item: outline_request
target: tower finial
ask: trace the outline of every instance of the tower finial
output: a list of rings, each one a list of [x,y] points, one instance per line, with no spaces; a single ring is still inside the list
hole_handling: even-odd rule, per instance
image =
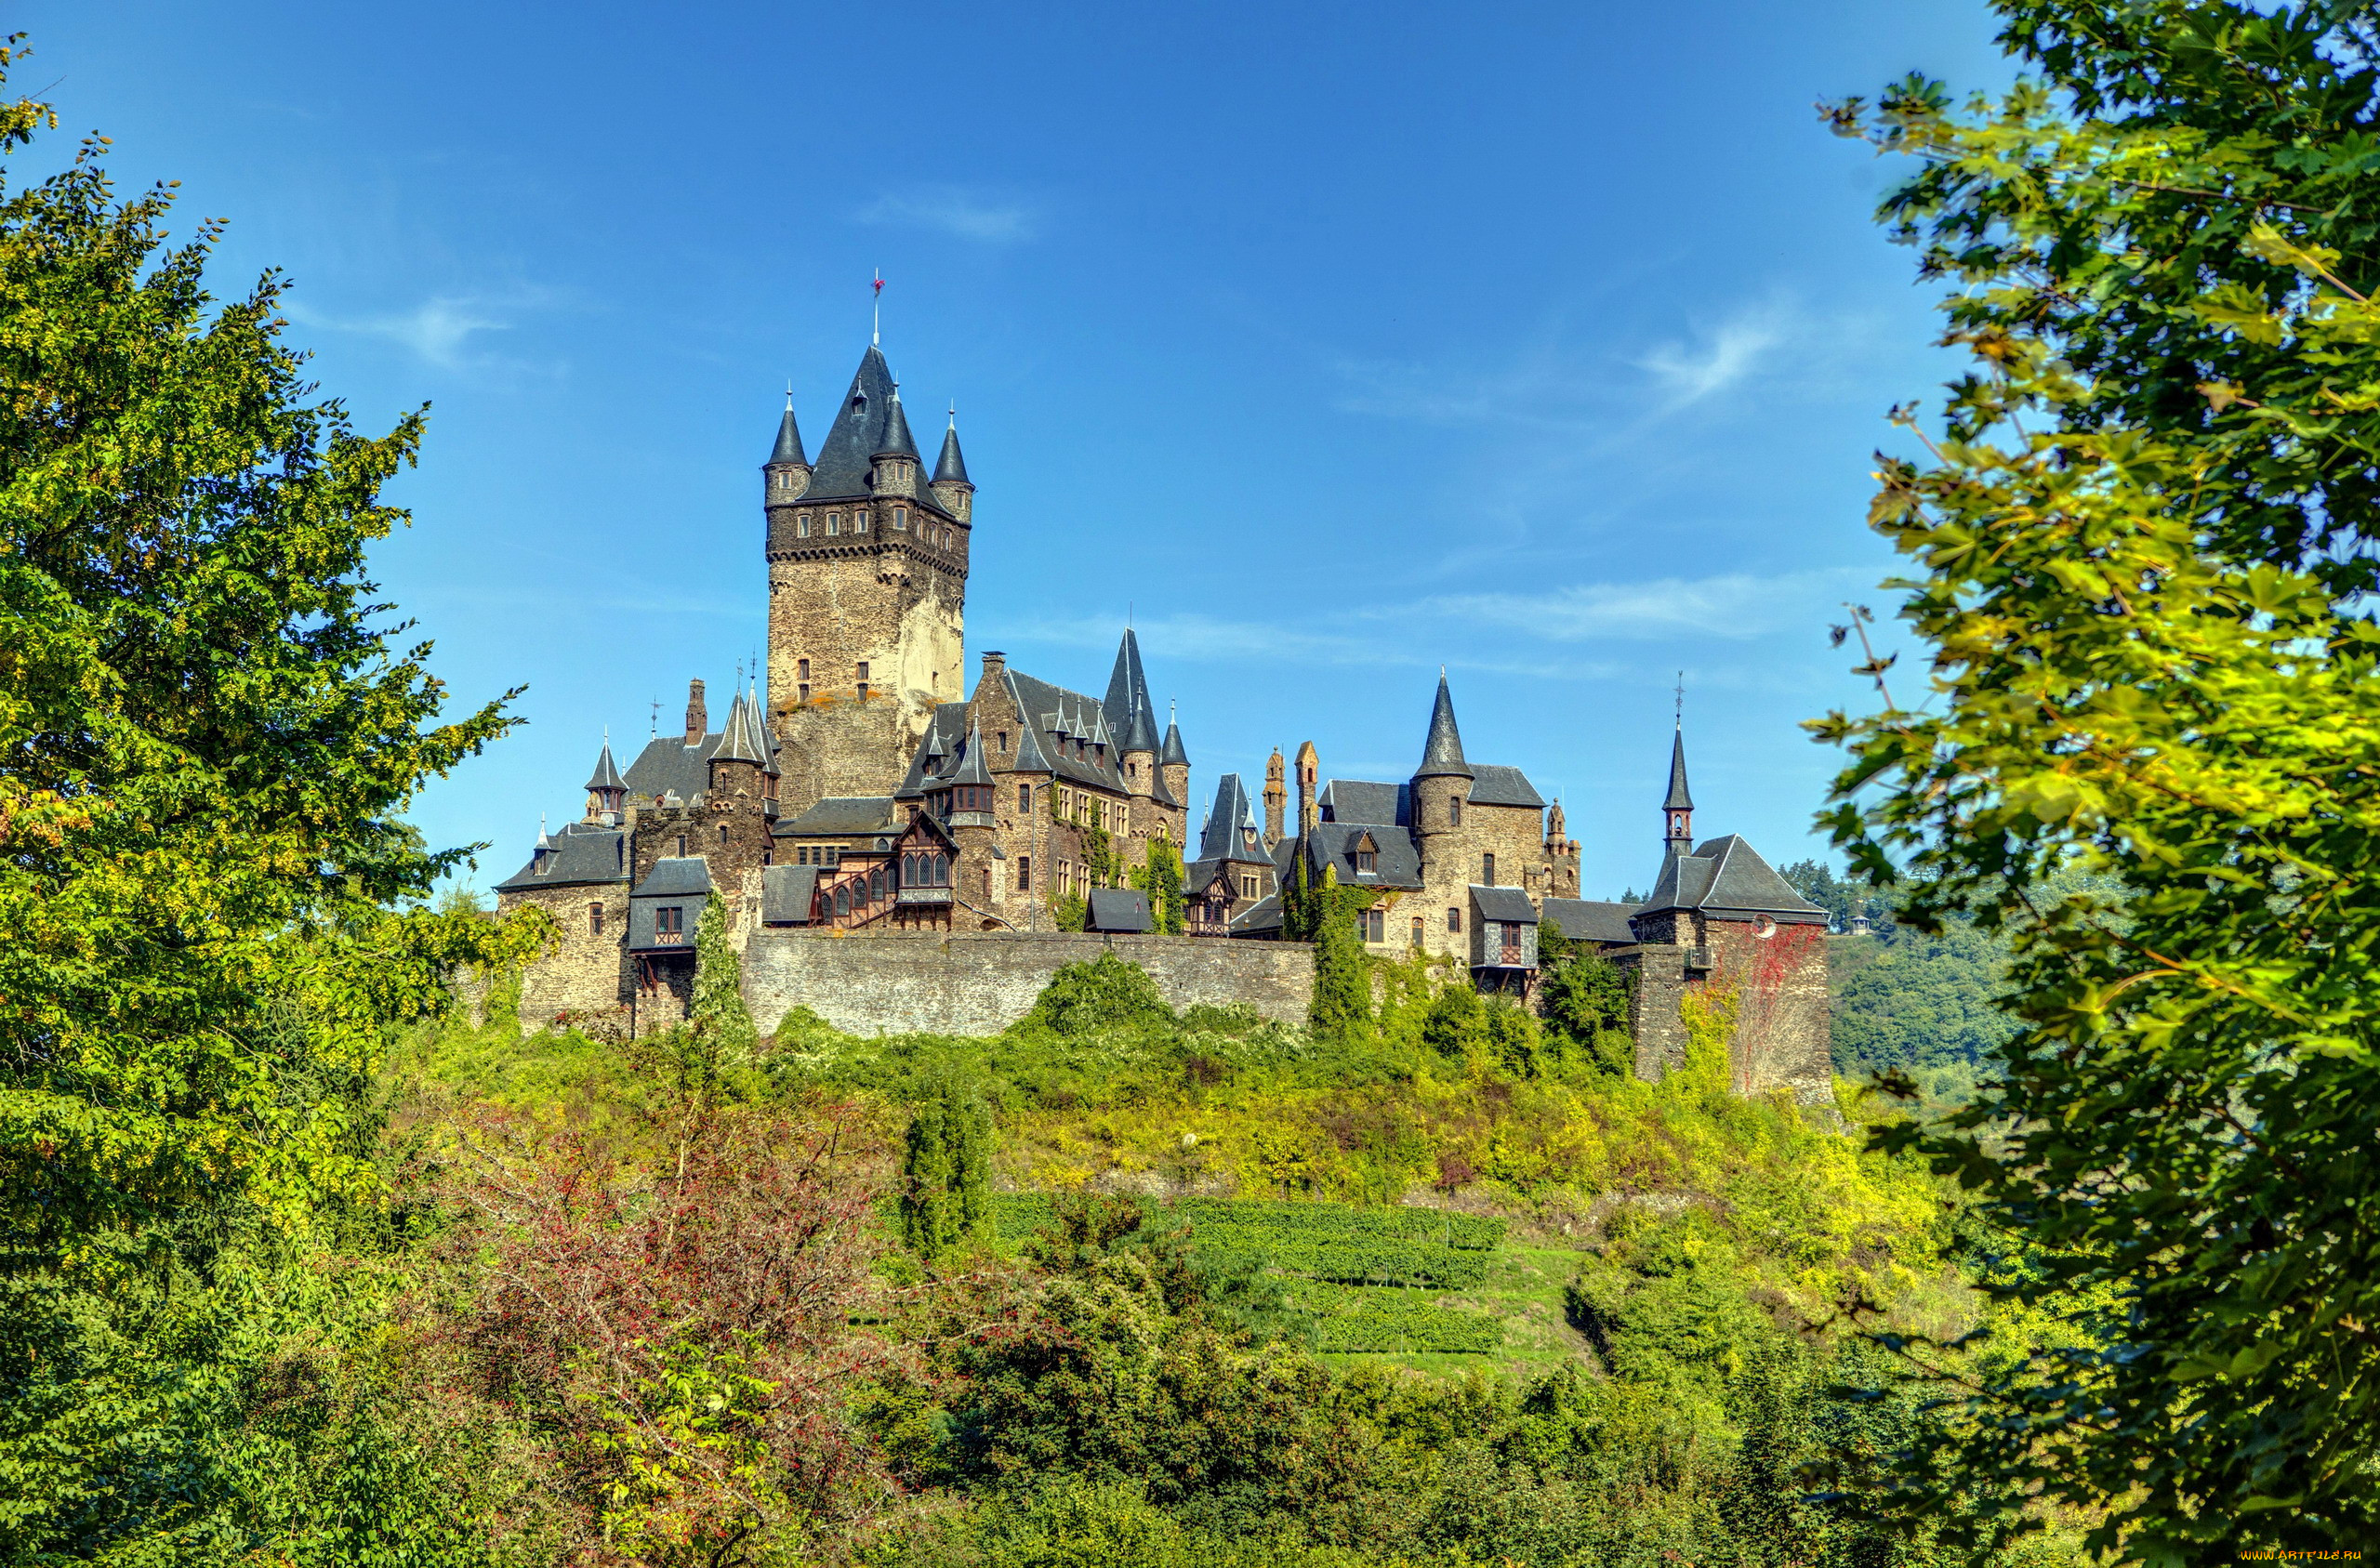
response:
[[[880,346],[880,298],[884,282],[879,268],[874,270],[873,295],[874,315],[871,337],[872,346]]]
[[[1675,689],[1675,728],[1682,731],[1683,688],[1683,671],[1679,670],[1677,677],[1677,681]]]
[[[657,695],[652,700],[649,726],[649,740],[657,738],[657,716],[660,704]]]
[[[794,386],[790,379],[786,390],[787,411],[791,412],[794,405]]]
[[[949,428],[955,430],[956,411],[955,397],[949,402]]]

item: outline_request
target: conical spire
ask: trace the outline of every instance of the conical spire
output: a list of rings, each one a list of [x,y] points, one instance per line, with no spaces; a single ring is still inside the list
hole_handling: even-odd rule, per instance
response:
[[[606,731],[601,753],[592,775],[584,787],[590,792],[616,790],[625,790],[627,785],[616,769],[608,742],[608,731]]]
[[[1135,633],[1128,626],[1123,633],[1103,706],[1119,749],[1124,752],[1156,752],[1160,744]]]
[[[919,455],[905,415],[896,381],[892,386],[883,433],[874,456],[897,455],[915,458]]]
[[[1189,767],[1190,763],[1178,725],[1170,713],[1169,722],[1159,757],[1159,765]]]
[[[769,466],[790,465],[807,466],[808,461],[793,407],[791,395],[788,391],[787,406],[783,414],[774,446],[768,461]]]
[[[1474,777],[1464,758],[1447,679],[1442,672],[1435,697],[1421,763],[1413,777],[1455,776],[1468,778]]]
[[[1667,795],[1663,809],[1667,810],[1691,810],[1693,806],[1688,786],[1681,730],[1674,733]]]
[[[932,480],[933,483],[970,483],[955,427],[955,405]]]
[[[714,762],[741,761],[765,766],[769,760],[770,749],[764,735],[760,734],[753,706],[741,692],[733,701],[720,744],[709,759]]]

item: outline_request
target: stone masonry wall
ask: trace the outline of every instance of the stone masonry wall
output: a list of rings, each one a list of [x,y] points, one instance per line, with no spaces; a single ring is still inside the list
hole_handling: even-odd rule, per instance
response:
[[[765,1034],[794,1007],[806,1005],[840,1030],[860,1034],[919,1032],[971,1035],[993,1034],[1024,1015],[1062,964],[1093,959],[1105,949],[1146,969],[1170,1006],[1247,1004],[1267,1019],[1302,1023],[1312,1003],[1312,950],[1304,944],[1166,937],[1052,932],[791,933],[770,930],[754,934],[745,952],[745,995],[756,1022]]]
[[[1805,1106],[1832,1104],[1828,956],[1823,925],[1775,925],[1765,938],[1754,922],[1695,917],[1645,934],[1675,937],[1614,952],[1613,959],[1636,973],[1631,1017],[1638,1077],[1655,1082],[1685,1062],[1686,1037],[1680,1009],[1686,995],[1716,987],[1734,994],[1736,1022],[1730,1055],[1730,1087],[1748,1096],[1782,1089]],[[1708,971],[1688,970],[1685,962],[1697,929],[1712,961]]]

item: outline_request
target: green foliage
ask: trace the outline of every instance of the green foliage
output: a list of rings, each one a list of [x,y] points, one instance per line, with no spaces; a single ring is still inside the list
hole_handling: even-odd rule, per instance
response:
[[[986,1236],[990,1228],[987,1179],[992,1139],[991,1113],[980,1096],[952,1078],[946,1078],[914,1110],[905,1141],[900,1212],[903,1237],[911,1249],[930,1261],[943,1258],[972,1238]]]
[[[1145,970],[1107,950],[1092,960],[1064,965],[1052,975],[1027,1015],[1011,1029],[1018,1036],[1047,1034],[1062,1039],[1079,1039],[1108,1031],[1133,1033],[1168,1030],[1177,1021]]]
[[[1633,1073],[1633,1042],[1628,1032],[1632,971],[1623,972],[1594,951],[1582,951],[1549,960],[1542,973],[1540,1002],[1545,1032],[1557,1052],[1615,1076]]]
[[[1888,889],[1858,876],[1838,876],[1828,863],[1813,859],[1805,859],[1779,867],[1779,876],[1797,892],[1828,912],[1832,930],[1849,933],[1854,917],[1864,916],[1870,923],[1870,934],[1889,942],[1894,934],[1894,902]]]
[[[1922,460],[1885,460],[1872,518],[1915,571],[1905,614],[1930,654],[1926,705],[1817,727],[1852,750],[1831,822],[1863,876],[1912,867],[1902,919],[1940,934],[1963,918],[2011,949],[2008,1008],[2019,1022],[1998,1074],[1950,1124],[1888,1129],[1966,1183],[2023,1267],[1985,1272],[2003,1311],[2071,1327],[1986,1364],[1956,1440],[1913,1452],[1906,1504],[1914,1512],[1961,1484],[1996,1499],[2028,1492],[2106,1511],[2094,1541],[2140,1561],[2196,1561],[2212,1547],[2320,1547],[2380,1536],[2369,1457],[2380,1437],[2380,1278],[2367,1259],[2380,1174],[2380,1060],[2373,1055],[2370,957],[2380,933],[2368,872],[2380,853],[2380,636],[2370,618],[2380,463],[2380,217],[2368,122],[2375,24],[2360,7],[2219,3],[2114,7],[2069,0],[2007,0],[2005,42],[2045,77],[1956,112],[1940,86],[1915,78],[1836,115],[1839,126],[1918,161],[1884,214],[1952,294],[1948,341],[1973,357]],[[2120,882],[2126,900],[2055,887],[2075,869]]]
[[[696,924],[696,968],[688,1011],[687,1025],[706,1045],[710,1054],[724,1061],[747,1055],[757,1043],[757,1032],[743,1001],[740,955],[727,934],[726,895],[722,890],[707,899]]]
[[[429,902],[467,850],[430,851],[401,818],[418,789],[506,730],[500,703],[438,721],[448,696],[364,575],[366,550],[406,519],[377,493],[419,444],[417,414],[380,439],[357,434],[338,402],[311,402],[300,356],[282,342],[278,274],[227,304],[205,289],[214,224],[167,248],[168,187],[118,204],[96,138],[62,171],[0,204],[0,1556],[11,1561],[253,1560],[445,1561],[400,1445],[368,1416],[298,1416],[263,1387],[284,1335],[338,1338],[311,1249],[379,1187],[372,1076],[389,1024],[438,1013],[457,969],[516,965],[546,934],[541,916],[494,921]],[[0,151],[14,155],[54,120],[42,104],[0,105]]]
[[[1088,917],[1088,903],[1085,897],[1071,893],[1053,892],[1049,902],[1055,929],[1064,931],[1080,931],[1086,929]]]
[[[1379,896],[1374,889],[1342,888],[1337,884],[1335,868],[1326,867],[1322,886],[1310,889],[1302,859],[1298,877],[1299,923],[1312,940],[1315,982],[1309,1020],[1316,1034],[1343,1045],[1358,1046],[1371,1035],[1373,1027],[1371,964],[1354,926],[1357,912],[1370,907]]]
[[[1182,935],[1184,925],[1183,869],[1179,848],[1160,832],[1148,839],[1145,864],[1129,873],[1130,885],[1148,894],[1155,932],[1163,934]]]

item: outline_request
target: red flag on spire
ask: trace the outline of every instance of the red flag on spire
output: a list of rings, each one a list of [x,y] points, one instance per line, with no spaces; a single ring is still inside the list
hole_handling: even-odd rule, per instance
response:
[[[874,292],[879,296],[885,281],[879,275],[874,279],[873,287]]]

